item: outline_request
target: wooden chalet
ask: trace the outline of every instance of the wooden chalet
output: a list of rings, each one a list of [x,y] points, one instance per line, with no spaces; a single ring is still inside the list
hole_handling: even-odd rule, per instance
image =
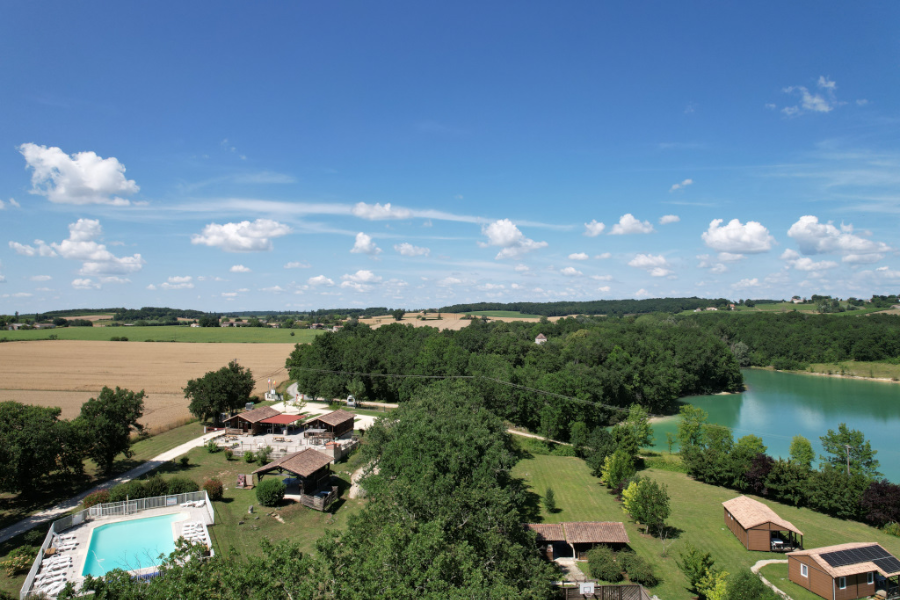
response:
[[[353,431],[355,415],[350,412],[342,410],[338,410],[313,418],[307,424],[307,432],[326,433],[331,434],[329,437],[336,439]]]
[[[337,487],[330,486],[331,473],[329,465],[334,461],[332,457],[312,449],[306,449],[276,460],[254,471],[258,481],[264,476],[274,472],[293,475],[287,482],[289,497],[295,489],[299,494],[299,501],[306,506],[322,511],[327,510],[337,498]]]
[[[283,414],[278,411],[270,407],[266,406],[257,408],[237,414],[224,420],[227,433],[239,433],[244,434],[249,433],[255,435],[261,433],[263,426],[261,422],[269,418]]]
[[[615,550],[619,550],[630,541],[623,524],[619,522],[565,522],[557,524],[526,524],[525,528],[535,532],[538,543],[549,559],[571,556],[584,560],[588,551],[598,545],[606,545]]]
[[[789,522],[781,518],[767,505],[742,495],[723,503],[725,523],[731,531],[748,550],[783,552],[802,548],[803,533]]]
[[[877,595],[890,600],[900,597],[900,561],[877,543],[849,543],[788,553],[789,580],[828,600],[851,600]]]

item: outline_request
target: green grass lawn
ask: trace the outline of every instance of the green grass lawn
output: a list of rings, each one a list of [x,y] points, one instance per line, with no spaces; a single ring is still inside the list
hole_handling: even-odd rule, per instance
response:
[[[822,600],[822,597],[790,581],[788,577],[788,564],[775,564],[763,567],[759,572],[771,583],[787,594],[794,600]]]
[[[476,316],[498,317],[511,318],[520,318],[537,319],[541,318],[542,315],[524,314],[519,311],[489,310],[485,311],[471,311],[465,314]]]
[[[108,341],[113,337],[127,337],[129,342],[159,341],[209,343],[309,343],[323,331],[304,329],[293,330],[266,328],[232,327],[193,328],[186,326],[173,326],[135,327],[71,327],[51,329],[22,331],[0,331],[0,340],[17,341],[50,339],[50,335],[55,335],[58,339],[98,341]]]
[[[574,458],[536,455],[519,461],[512,473],[524,479],[535,494],[542,497],[549,486],[554,490],[558,512],[549,515],[541,505],[540,516],[547,523],[587,520],[624,522],[633,549],[652,563],[661,581],[652,591],[660,597],[669,600],[689,600],[692,596],[686,587],[687,582],[674,560],[688,542],[711,553],[717,566],[729,572],[752,566],[757,560],[778,558],[769,553],[747,551],[724,525],[722,502],[738,496],[738,492],[697,482],[681,473],[651,469],[643,470],[642,474],[668,486],[671,510],[669,525],[679,532],[676,538],[663,544],[659,539],[644,535],[635,524],[629,521],[620,504],[590,472],[583,460]],[[805,547],[810,548],[854,541],[871,541],[879,543],[896,555],[900,554],[900,539],[860,523],[836,519],[811,511],[762,500],[805,533]]]

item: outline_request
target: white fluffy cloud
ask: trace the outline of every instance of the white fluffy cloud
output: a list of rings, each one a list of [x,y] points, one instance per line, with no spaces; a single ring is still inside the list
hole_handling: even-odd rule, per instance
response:
[[[437,282],[438,285],[444,287],[449,287],[459,285],[463,283],[463,281],[459,279],[454,277],[449,276]]]
[[[84,205],[91,204],[103,204],[119,206],[130,205],[129,201],[119,196],[133,194],[139,192],[139,186],[133,181],[125,178],[125,167],[114,157],[103,159],[93,152],[84,152],[68,155],[59,148],[41,146],[31,143],[26,143],[19,146],[19,150],[25,159],[27,166],[33,170],[31,193],[44,196],[53,203]]]
[[[52,277],[48,275],[36,275],[29,277],[30,281],[39,282],[48,281],[52,279]]]
[[[81,290],[100,289],[101,285],[98,283],[93,281],[89,278],[80,278],[72,281],[72,287]]]
[[[824,76],[820,76],[816,84],[819,92],[811,92],[806,86],[791,86],[783,89],[784,93],[800,96],[800,104],[782,107],[781,112],[788,116],[796,116],[807,113],[826,113],[831,111],[842,103],[837,100],[835,95],[836,83]]]
[[[268,293],[272,293],[279,294],[284,292],[285,290],[276,284],[275,286],[260,288],[260,291]]]
[[[877,242],[860,236],[853,233],[853,226],[841,224],[840,229],[831,222],[821,224],[815,216],[808,215],[802,217],[790,227],[787,235],[797,241],[801,252],[806,255],[827,254],[842,254],[844,263],[856,264],[877,262],[893,249],[883,242]]]
[[[10,240],[9,247],[15,251],[18,254],[31,257],[35,256],[50,257],[57,256],[54,250],[42,240],[35,240],[34,242],[35,246],[24,245]]]
[[[427,256],[431,253],[429,248],[415,246],[405,242],[400,244],[394,245],[394,249],[400,254],[408,257]]]
[[[406,219],[412,216],[411,211],[403,208],[394,207],[389,203],[382,205],[379,203],[372,205],[362,202],[358,202],[352,209],[352,214],[360,218],[371,220],[398,219]]]
[[[765,252],[771,249],[774,239],[766,228],[758,222],[748,221],[745,226],[737,219],[733,219],[725,227],[721,226],[723,219],[716,219],[711,222],[707,231],[702,234],[702,238],[707,246],[721,253],[738,254],[753,254]]]
[[[243,265],[233,265],[229,270],[230,272],[235,273],[247,273],[251,272],[251,269]]]
[[[759,287],[760,283],[758,278],[745,278],[731,285],[731,287],[736,290],[744,290],[752,288]]]
[[[480,247],[496,246],[502,248],[495,259],[516,258],[528,252],[548,246],[547,242],[537,242],[528,238],[508,219],[502,219],[483,227],[482,232],[488,239],[487,243],[479,242]]]
[[[569,255],[567,259],[574,260],[583,261],[589,259],[589,255],[583,252],[579,253],[574,253]]]
[[[356,235],[354,247],[349,251],[352,253],[359,253],[371,255],[376,255],[381,253],[382,251],[370,236],[362,232],[361,232]]]
[[[317,287],[322,286],[334,286],[334,281],[327,277],[323,275],[319,275],[308,279],[307,283],[311,286]]]
[[[663,277],[672,274],[671,266],[663,255],[642,254],[638,254],[627,265],[646,270],[654,277]]]
[[[191,276],[173,276],[168,278],[166,282],[162,283],[159,287],[165,290],[192,289],[194,286]]]
[[[681,182],[674,184],[671,186],[669,191],[672,192],[682,189],[686,188],[694,183],[692,179],[686,179]]]
[[[591,223],[585,223],[585,231],[582,235],[589,237],[596,237],[600,235],[605,229],[605,224],[592,219]]]
[[[611,288],[610,286],[601,286],[597,288],[597,291],[604,292],[608,292],[612,289]]]
[[[794,268],[798,270],[810,272],[817,271],[821,271],[836,268],[838,263],[831,261],[822,261],[816,262],[812,259],[808,257],[804,257],[791,261]]]
[[[592,275],[591,278],[592,279],[599,281],[610,281],[614,278],[610,275]]]
[[[653,226],[647,221],[640,221],[634,217],[630,212],[621,217],[618,223],[613,226],[610,235],[640,234],[646,234],[654,232]]]
[[[20,204],[13,198],[9,198],[9,199],[5,204],[1,199],[0,202],[0,210],[5,210],[6,208],[6,204],[8,203],[11,207],[20,208]]]
[[[382,282],[382,277],[375,275],[371,270],[359,270],[353,274],[346,274],[341,277],[342,280],[357,283],[371,284]]]
[[[296,261],[285,263],[284,268],[286,269],[309,268],[312,266],[306,262]]]
[[[668,224],[680,222],[680,217],[676,215],[663,215],[659,220],[659,224],[663,225]]]
[[[700,261],[697,267],[708,269],[713,273],[718,274],[724,273],[728,270],[726,265],[721,262],[718,262],[709,255],[706,254],[702,255],[698,255],[697,257]]]
[[[560,271],[563,275],[572,277],[577,276],[581,276],[584,274],[580,271],[579,271],[573,267],[569,266],[564,268]]]
[[[191,242],[195,244],[216,247],[228,252],[251,252],[268,251],[273,250],[272,239],[292,233],[290,227],[269,219],[258,219],[254,222],[246,221],[221,224],[211,223],[203,228],[202,233],[192,235]]]
[[[70,237],[59,243],[54,243],[48,246],[42,240],[35,240],[36,247],[24,245],[14,242],[9,242],[9,246],[19,254],[30,256],[40,255],[45,257],[60,256],[67,259],[82,261],[82,266],[78,274],[86,276],[125,274],[140,271],[145,263],[140,254],[123,257],[117,257],[107,250],[106,246],[94,241],[103,234],[99,220],[80,219],[69,225]]]

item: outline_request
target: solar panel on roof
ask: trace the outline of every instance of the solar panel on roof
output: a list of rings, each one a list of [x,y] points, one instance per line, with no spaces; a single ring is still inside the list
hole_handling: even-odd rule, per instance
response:
[[[887,556],[889,557],[880,558],[872,561],[880,568],[887,573],[895,573],[900,571],[900,560],[892,556]]]

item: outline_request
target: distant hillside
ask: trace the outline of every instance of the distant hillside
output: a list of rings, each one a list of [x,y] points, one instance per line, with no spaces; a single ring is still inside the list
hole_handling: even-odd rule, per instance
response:
[[[516,311],[526,314],[539,315],[548,317],[581,314],[619,316],[627,314],[640,314],[658,312],[677,313],[698,308],[727,305],[730,301],[723,298],[715,299],[692,298],[659,298],[639,300],[625,300],[565,301],[541,303],[527,302],[498,303],[494,302],[469,303],[446,306],[438,309],[442,312],[459,313],[469,313],[477,311]]]

